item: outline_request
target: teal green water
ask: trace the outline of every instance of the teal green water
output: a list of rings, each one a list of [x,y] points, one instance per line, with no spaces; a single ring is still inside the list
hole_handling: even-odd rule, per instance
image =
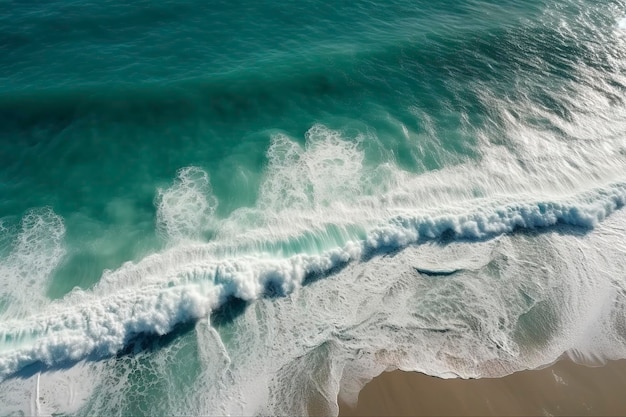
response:
[[[11,5],[12,16],[3,23],[5,52],[1,64],[3,69],[0,102],[6,147],[2,173],[2,214],[19,217],[31,207],[49,206],[66,219],[70,247],[78,247],[57,273],[58,288],[71,289],[77,276],[84,276],[79,284],[95,283],[104,268],[115,268],[122,260],[135,259],[160,246],[154,235],[154,189],[169,182],[179,167],[200,166],[209,172],[222,217],[238,207],[254,205],[271,135],[278,131],[303,141],[304,133],[316,122],[355,133],[373,129],[383,143],[366,145],[368,162],[374,164],[393,158],[404,168],[419,171],[434,169],[475,155],[472,133],[463,130],[465,114],[479,121],[487,109],[481,109],[473,91],[462,88],[464,82],[495,77],[484,61],[473,59],[472,42],[479,48],[489,48],[489,39],[472,39],[472,30],[493,38],[516,22],[499,22],[514,6],[497,6],[487,21],[476,5],[443,4],[438,7],[398,3],[397,8],[376,8],[376,14],[363,5],[251,5],[211,4],[127,5],[67,4],[59,2],[38,11],[36,6]],[[401,137],[401,122],[420,140],[419,144]],[[517,18],[531,18],[535,10],[525,7]],[[428,125],[415,116],[415,111],[428,114]],[[97,245],[93,254],[83,245],[87,242]],[[440,142],[428,137],[435,135],[446,139]]]
[[[375,356],[377,343],[342,334],[360,321],[337,324],[332,316],[353,317],[323,306],[327,296],[338,309],[358,289],[339,286],[355,267],[389,285],[405,275],[373,263],[415,249],[431,239],[445,245],[458,240],[477,249],[499,235],[530,229],[567,225],[585,235],[626,202],[626,79],[623,0],[596,2],[580,0],[327,2],[169,1],[103,2],[58,0],[46,2],[0,1],[0,146],[0,315],[0,377],[8,379],[37,365],[48,371],[86,361],[94,391],[68,405],[46,391],[56,399],[22,408],[5,398],[0,399],[0,414],[45,412],[132,415],[153,414],[240,414],[305,412],[309,397],[294,397],[289,408],[284,403],[290,384],[310,393],[316,389],[293,382],[305,368],[327,375],[347,375],[353,351],[337,340],[363,340],[358,349]],[[567,338],[551,343],[566,332],[539,283],[493,266],[498,257],[475,268],[432,254],[428,265],[417,269],[437,275],[479,270],[486,289],[504,280],[500,291],[527,294],[498,304],[506,313],[468,311],[458,332],[493,341],[508,357],[475,354],[474,363],[496,359],[514,363],[504,370],[543,364],[569,349],[581,349]],[[299,323],[282,312],[283,303],[293,303],[306,311],[336,311],[306,326],[312,333],[285,335],[285,351],[274,358],[275,368],[259,368],[240,335],[257,333],[259,346],[269,346],[277,322]],[[567,282],[565,266],[551,266],[546,279],[569,283],[559,291],[578,294],[579,282],[601,282],[595,273]],[[342,371],[321,366],[319,348],[343,359]],[[417,371],[481,376],[485,369],[425,369],[416,364]],[[539,236],[534,238],[549,252],[569,253],[562,244]],[[395,329],[409,338],[416,323],[402,319]],[[622,251],[606,262],[622,277]],[[425,297],[440,290],[434,287],[406,287]],[[138,351],[133,342],[139,335],[155,346]],[[533,333],[545,351],[528,354]],[[471,322],[494,319],[493,332]],[[232,298],[252,303],[232,308],[238,312],[230,317]],[[450,312],[443,301],[433,304],[432,312]],[[444,292],[463,298],[456,283]],[[514,242],[510,253],[523,252],[524,243]],[[256,380],[242,370],[264,374],[266,379]],[[429,336],[419,336],[413,345],[428,344]],[[369,321],[379,313],[370,305]]]

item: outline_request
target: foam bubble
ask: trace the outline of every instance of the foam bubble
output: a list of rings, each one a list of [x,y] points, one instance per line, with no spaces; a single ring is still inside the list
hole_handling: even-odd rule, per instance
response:
[[[5,308],[2,314],[4,318],[22,316],[41,308],[41,304],[46,302],[46,285],[53,271],[58,265],[65,253],[63,242],[65,227],[62,218],[56,214],[49,208],[31,210],[25,214],[21,221],[20,227],[9,254],[0,264],[0,293],[4,299]]]
[[[1,392],[0,399],[0,408],[9,415],[33,415],[33,416],[77,413],[87,402],[93,393],[94,389],[97,384],[98,376],[103,367],[101,363],[95,362],[82,362],[69,369],[62,369],[46,372],[37,372],[32,375],[26,375],[0,383]]]
[[[186,239],[197,240],[201,238],[203,234],[212,228],[214,219],[213,218],[218,203],[217,198],[213,195],[208,174],[203,170],[197,167],[186,167],[179,170],[173,183],[168,189],[158,189],[155,201],[157,208],[157,232],[169,241],[178,241]]]
[[[331,130],[322,125],[314,125],[306,134],[306,144],[305,149],[283,134],[274,135],[267,153],[269,166],[259,194],[259,208],[281,211],[286,208],[295,209],[309,209],[322,206],[327,206],[342,201],[349,201],[362,194],[363,180],[363,166],[364,154],[358,147],[358,143],[345,140],[339,132]]]

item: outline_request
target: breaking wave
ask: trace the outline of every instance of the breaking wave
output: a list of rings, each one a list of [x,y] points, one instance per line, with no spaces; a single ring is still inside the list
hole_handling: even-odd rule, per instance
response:
[[[347,241],[344,245],[317,255],[301,254],[283,258],[266,254],[217,259],[211,243],[179,246],[149,257],[135,264],[129,263],[118,270],[105,274],[99,284],[91,291],[75,290],[63,299],[50,304],[36,314],[26,318],[5,320],[0,326],[2,349],[0,356],[0,375],[4,378],[33,363],[40,362],[48,366],[60,365],[86,358],[113,355],[121,350],[135,337],[142,334],[167,335],[176,325],[204,317],[233,298],[251,301],[270,293],[286,295],[301,287],[308,278],[324,276],[351,262],[365,261],[373,255],[401,249],[411,245],[444,238],[467,240],[487,239],[518,230],[544,228],[560,224],[591,228],[626,203],[626,184],[616,184],[604,189],[587,192],[569,200],[519,203],[475,209],[462,214],[430,216],[396,216],[386,223],[367,232],[366,239]]]

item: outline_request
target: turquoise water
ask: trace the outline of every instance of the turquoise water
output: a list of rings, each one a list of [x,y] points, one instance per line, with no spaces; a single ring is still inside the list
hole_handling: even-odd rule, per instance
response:
[[[497,376],[547,364],[566,353],[582,361],[626,358],[624,322],[626,199],[626,4],[622,1],[495,1],[215,2],[179,1],[123,3],[58,0],[48,3],[4,1],[0,15],[0,376],[0,414],[184,415],[337,413],[337,395],[351,402],[364,381],[391,367],[447,377]]]

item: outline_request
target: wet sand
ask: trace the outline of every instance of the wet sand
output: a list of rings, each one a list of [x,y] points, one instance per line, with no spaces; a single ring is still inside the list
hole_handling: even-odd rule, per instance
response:
[[[357,407],[353,409],[341,403],[339,416],[431,416],[435,415],[458,416],[484,416],[601,415],[626,416],[626,360],[612,361],[601,367],[588,367],[576,364],[569,360],[562,360],[552,366],[540,370],[524,371],[501,378],[464,380],[460,379],[442,379],[418,373],[397,371],[383,373],[365,386],[359,395]]]

